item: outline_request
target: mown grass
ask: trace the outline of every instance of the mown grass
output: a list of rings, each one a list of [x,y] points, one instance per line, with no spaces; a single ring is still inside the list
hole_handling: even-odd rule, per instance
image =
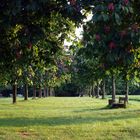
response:
[[[131,96],[128,108],[124,109],[108,109],[106,105],[107,105],[107,99],[104,100],[100,99],[95,99],[86,97],[78,98],[80,97],[72,98],[56,98],[54,97],[43,99],[30,100],[26,102],[21,99],[17,99],[19,100],[17,104],[13,105],[10,98],[0,99],[0,140],[140,140],[140,96]]]

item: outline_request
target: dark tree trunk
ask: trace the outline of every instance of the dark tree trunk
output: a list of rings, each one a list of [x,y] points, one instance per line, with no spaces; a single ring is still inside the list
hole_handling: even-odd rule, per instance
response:
[[[91,88],[89,87],[88,86],[87,91],[90,98],[91,96]]]
[[[100,91],[99,86],[99,82],[97,82],[97,87],[96,98],[99,98],[99,89]]]
[[[45,85],[44,88],[44,95],[42,96],[47,97],[47,90]]]
[[[47,86],[47,98],[49,95],[49,88]]]
[[[128,100],[129,90],[129,88],[128,81],[126,81],[126,88],[125,86],[126,90],[126,95],[125,93],[126,102],[128,103],[129,98]]]
[[[28,100],[28,84],[25,84],[25,85],[24,89],[25,87],[24,96],[24,100]]]
[[[92,99],[95,95],[95,91],[93,83],[91,87],[91,91]]]
[[[36,97],[36,86],[34,84],[33,89],[33,99],[37,98]]]
[[[12,95],[13,99],[13,104],[16,103],[17,90],[17,85],[14,84],[13,87],[13,97]]]
[[[105,87],[106,89],[105,84],[105,80],[103,80],[103,84],[102,87],[103,85],[102,90],[102,99],[105,99],[106,92]]]
[[[112,77],[112,101],[115,102],[116,98],[116,87],[115,78],[113,74]]]
[[[42,90],[40,86],[39,91],[39,98],[42,98]]]
[[[48,96],[50,96],[50,87],[48,87],[48,91],[47,92]]]

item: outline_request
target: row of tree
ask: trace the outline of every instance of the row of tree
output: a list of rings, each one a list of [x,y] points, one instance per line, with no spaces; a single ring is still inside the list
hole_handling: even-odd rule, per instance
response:
[[[127,102],[128,98],[129,88],[128,83],[137,82],[135,83],[140,83],[140,19],[138,15],[138,5],[140,5],[140,2],[136,1],[124,0],[110,0],[108,1],[104,0],[101,1],[95,1],[94,6],[92,10],[92,19],[83,26],[84,29],[83,36],[81,43],[83,47],[79,51],[75,56],[75,60],[74,67],[76,72],[75,79],[77,76],[77,81],[83,88],[87,87],[91,88],[91,94],[94,94],[94,89],[96,89],[96,97],[99,97],[99,85],[101,85],[103,98],[105,97],[105,81],[110,77],[112,80],[112,102],[115,102],[116,98],[116,86],[115,81],[118,76],[122,78],[125,84],[125,90],[126,88],[125,95]]]
[[[115,101],[115,76],[119,74],[123,77],[126,83],[126,89],[129,80],[135,77],[139,78],[140,56],[140,46],[139,48],[140,41],[139,14],[138,16],[140,2],[131,0],[104,0],[100,1],[68,0],[57,0],[59,1],[51,0],[31,0],[27,1],[23,0],[8,0],[6,1],[2,0],[0,4],[0,14],[1,18],[0,25],[1,23],[0,30],[1,33],[0,38],[0,83],[4,85],[10,84],[13,88],[13,103],[17,102],[16,101],[17,86],[25,85],[25,100],[27,100],[28,92],[28,85],[32,85],[34,88],[34,97],[36,93],[36,88],[40,89],[39,95],[41,98],[41,89],[52,88],[61,85],[61,83],[67,82],[72,76],[71,71],[73,68],[75,73],[74,75],[84,88],[87,83],[93,87],[95,82],[98,87],[101,81],[105,92],[105,79],[108,75],[112,77],[112,100]],[[77,51],[76,47],[72,47],[73,52],[68,55],[64,47],[64,41],[75,37],[74,34],[75,27],[83,23],[84,25],[83,39],[75,45],[84,47]],[[83,20],[88,12],[92,12],[92,19],[88,22],[84,24]],[[97,87],[97,97],[98,97],[99,90]],[[70,68],[71,61],[72,63]],[[45,96],[46,92],[44,92]]]
[[[63,0],[64,1],[58,0],[57,2],[54,0],[49,1],[43,0],[40,1],[36,0],[32,1],[32,0],[27,1],[21,0],[6,1],[2,0],[0,4],[0,14],[1,18],[0,25],[1,23],[0,30],[1,33],[0,38],[0,82],[2,85],[6,85],[10,84],[13,88],[13,103],[17,102],[16,101],[17,87],[24,84],[25,90],[25,100],[27,100],[28,92],[28,85],[32,85],[34,88],[34,97],[36,94],[36,88],[40,89],[39,90],[39,97],[41,97],[41,90],[43,87],[46,91],[46,87],[52,88],[62,83],[67,79],[69,79],[69,76],[66,72],[66,68],[69,63],[69,58],[68,60],[63,48],[64,44],[64,40],[68,38],[73,34],[73,31],[77,23],[80,22],[83,16],[79,9],[71,1]],[[76,14],[79,18],[75,19]]]

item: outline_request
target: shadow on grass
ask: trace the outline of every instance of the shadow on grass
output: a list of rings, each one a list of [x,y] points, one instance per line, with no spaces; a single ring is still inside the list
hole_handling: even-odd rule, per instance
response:
[[[61,117],[43,118],[17,118],[0,118],[0,127],[18,127],[35,126],[53,126],[70,125],[76,125],[89,124],[99,122],[109,122],[113,121],[131,119],[135,119],[140,118],[140,116],[135,113],[139,113],[139,110],[135,110],[132,114],[132,112],[128,114],[118,114],[120,115],[113,114],[112,116],[108,116],[100,115],[100,117],[97,113],[97,116],[89,117],[85,117],[79,116],[81,117],[76,116],[70,117]]]
[[[140,102],[140,99],[134,99],[130,98],[129,100],[131,101],[135,101]]]
[[[98,108],[86,109],[88,108],[79,110],[72,111],[76,113],[82,112],[86,112],[99,111],[104,110],[108,110],[112,109],[108,106],[106,106],[102,108]]]

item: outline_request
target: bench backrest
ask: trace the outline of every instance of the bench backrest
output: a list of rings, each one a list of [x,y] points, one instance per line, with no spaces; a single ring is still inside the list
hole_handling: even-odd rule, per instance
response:
[[[124,102],[124,104],[127,102],[126,97],[119,97],[119,103]]]

